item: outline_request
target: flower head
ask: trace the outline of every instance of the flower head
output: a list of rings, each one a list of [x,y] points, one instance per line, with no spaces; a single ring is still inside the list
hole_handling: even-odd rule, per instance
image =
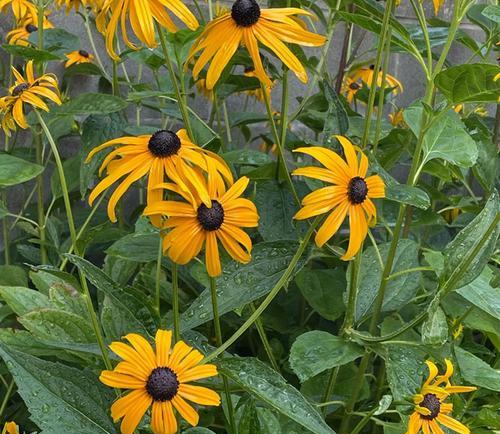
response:
[[[371,86],[374,78],[375,72],[375,66],[372,64],[367,67],[362,67],[355,70],[350,76],[354,82],[360,80],[364,82],[367,86]],[[387,73],[386,72],[385,79],[385,85],[391,88],[393,88],[393,92],[395,95],[403,91],[403,87],[400,81],[399,81],[393,76]],[[383,73],[380,69],[376,77],[376,86],[381,87],[383,78]]]
[[[109,386],[122,389],[131,389],[131,392],[115,401],[111,408],[111,414],[115,422],[122,418],[121,427],[122,434],[132,434],[147,410],[151,407],[151,429],[156,434],[173,434],[177,432],[177,422],[174,409],[190,424],[195,427],[198,423],[199,417],[196,411],[186,400],[202,405],[215,406],[220,405],[220,398],[217,393],[205,387],[192,385],[187,383],[217,375],[216,365],[200,364],[203,354],[182,341],[177,342],[171,350],[172,331],[158,330],[155,339],[155,351],[145,338],[136,334],[129,334],[125,337],[132,346],[119,342],[113,342],[110,346],[111,350],[124,360],[117,365],[113,371],[103,371],[100,376],[100,381]]]
[[[345,95],[348,102],[348,103],[352,103],[353,99],[354,99],[356,94],[363,86],[360,82],[352,79],[351,77],[347,76],[344,81],[342,85],[341,93]]]
[[[69,68],[71,66],[75,64],[90,63],[92,63],[94,56],[85,50],[76,50],[65,55],[68,60],[67,60],[65,64],[65,68]]]
[[[119,58],[114,48],[114,39],[117,32],[118,25],[120,22],[123,39],[126,45],[133,49],[137,49],[136,45],[129,40],[128,36],[126,23],[128,18],[133,32],[138,39],[149,48],[153,48],[157,46],[155,29],[155,22],[172,32],[177,31],[177,26],[167,12],[171,12],[191,30],[196,30],[199,24],[196,18],[189,9],[181,0],[105,0],[96,19],[96,24],[100,32],[105,35],[107,51],[113,59],[118,60]]]
[[[211,21],[205,28],[192,47],[188,56],[187,66],[197,53],[201,52],[193,68],[193,75],[195,79],[207,63],[211,61],[207,74],[206,85],[208,89],[212,89],[220,78],[222,72],[233,56],[240,45],[245,46],[253,62],[256,77],[266,86],[271,86],[272,82],[265,71],[259,51],[259,42],[277,55],[289,69],[293,71],[301,81],[307,82],[307,74],[305,68],[298,59],[284,43],[292,43],[307,46],[321,46],[325,41],[324,37],[308,31],[295,19],[295,15],[312,15],[298,8],[283,8],[261,9],[256,0],[236,0],[233,5],[231,11]]]
[[[4,12],[6,8],[10,5],[12,11],[17,21],[23,20],[28,15],[35,17],[37,16],[37,7],[32,3],[28,0],[0,0],[0,12]]]
[[[3,108],[3,117],[7,116],[8,119],[12,118],[19,127],[24,129],[29,128],[24,114],[23,104],[27,104],[37,108],[48,112],[49,108],[42,98],[46,98],[59,105],[62,103],[60,99],[59,94],[57,78],[52,74],[44,74],[38,78],[35,78],[34,73],[33,61],[30,60],[26,65],[25,76],[13,67],[12,70],[15,77],[15,83],[9,90],[9,95],[0,98],[0,108]]]
[[[453,374],[453,365],[450,360],[445,360],[446,366],[446,371],[444,375],[438,375],[438,368],[432,361],[426,361],[429,371],[429,375],[418,394],[413,397],[415,408],[410,418],[408,428],[405,434],[417,434],[422,430],[424,434],[442,434],[443,430],[439,426],[438,422],[448,428],[460,434],[469,434],[470,430],[464,425],[448,415],[453,411],[453,404],[444,402],[451,394],[471,392],[477,389],[476,387],[458,386],[451,385],[450,379]]]
[[[445,2],[445,0],[432,0],[433,2],[435,16],[436,15],[438,14],[440,10],[443,6]]]
[[[385,186],[383,180],[377,175],[366,177],[368,169],[368,159],[365,154],[359,151],[361,158],[359,163],[355,148],[347,138],[340,136],[336,136],[343,148],[346,161],[330,149],[319,147],[298,148],[293,152],[300,152],[312,156],[325,166],[324,168],[314,167],[307,167],[296,169],[292,174],[298,176],[304,176],[324,181],[333,185],[321,188],[307,195],[302,202],[303,207],[296,214],[293,218],[301,220],[326,213],[333,209],[318,231],[315,240],[319,247],[323,246],[338,230],[345,218],[349,214],[350,236],[348,248],[342,259],[349,260],[358,252],[367,234],[368,224],[376,219],[376,208],[371,199],[385,197]]]
[[[176,263],[185,264],[197,256],[205,244],[205,259],[208,275],[217,277],[222,272],[219,256],[218,241],[233,259],[241,263],[248,263],[251,259],[252,240],[241,228],[258,226],[258,215],[255,205],[249,200],[240,197],[245,190],[249,182],[248,178],[242,177],[228,189],[219,190],[209,175],[208,183],[200,173],[194,194],[190,196],[173,184],[166,184],[164,187],[177,193],[184,198],[186,202],[172,201],[156,202],[146,208],[144,215],[154,215],[161,214],[168,217],[164,225],[165,229],[171,229],[163,238],[164,252]],[[204,203],[199,197],[208,193],[210,200],[209,204]]]
[[[216,154],[201,148],[190,141],[185,130],[181,130],[176,133],[168,130],[160,130],[151,135],[143,135],[136,137],[123,137],[111,140],[93,149],[87,157],[87,163],[97,152],[112,146],[121,145],[108,154],[100,167],[99,175],[107,168],[107,176],[94,188],[89,197],[89,205],[104,191],[121,178],[126,177],[111,195],[108,205],[108,215],[111,221],[116,222],[115,207],[118,201],[133,183],[148,175],[147,202],[149,204],[159,201],[163,198],[163,191],[155,187],[164,182],[166,176],[175,183],[189,195],[189,190],[184,179],[189,180],[193,185],[198,186],[198,177],[193,170],[194,166],[206,171],[213,171],[212,176],[218,189],[224,189],[224,180],[231,184],[233,180],[231,172],[223,159]],[[207,192],[202,198],[203,202],[210,205],[210,199]]]
[[[7,33],[7,40],[10,45],[28,46],[29,42],[28,40],[31,33],[38,31],[38,18],[28,13],[19,23],[19,27],[16,28]],[[46,29],[53,28],[53,26],[45,15],[43,23],[43,28]]]
[[[389,120],[391,124],[395,127],[406,127],[407,125],[404,119],[403,113],[403,109],[399,109],[394,112],[388,114]]]
[[[19,434],[18,425],[17,427],[16,423],[11,421],[6,423],[2,431],[2,434]]]
[[[88,2],[85,0],[56,0],[55,3],[57,7],[61,8],[65,7],[66,11],[66,15],[67,14],[73,9],[78,12],[81,6],[82,8],[86,7]]]

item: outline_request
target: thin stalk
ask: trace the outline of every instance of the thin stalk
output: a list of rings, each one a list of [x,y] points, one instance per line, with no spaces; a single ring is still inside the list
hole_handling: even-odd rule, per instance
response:
[[[98,64],[106,78],[109,80],[110,79],[104,67],[104,65],[102,61],[96,46],[95,43],[90,25],[90,18],[86,7],[84,7],[83,10],[84,18],[84,22],[89,41],[91,45],[93,52],[93,54],[98,63]]]
[[[160,234],[159,239],[159,243],[158,247],[156,267],[155,282],[155,307],[160,317],[160,304],[161,274],[162,267],[163,247],[163,240]]]
[[[120,92],[119,90],[118,69],[118,62],[115,60],[113,60],[112,67],[112,91],[113,95],[118,96],[119,96]]]
[[[271,346],[264,328],[262,319],[259,317],[255,323],[258,333],[263,345],[266,353],[273,368],[278,372],[280,371],[278,364],[276,360],[272,351],[272,347]],[[253,313],[256,309],[254,303],[250,303],[250,307]]]
[[[224,123],[226,131],[227,141],[227,145],[228,149],[231,149],[231,144],[232,140],[231,129],[229,119],[228,111],[226,102],[225,99],[222,103],[223,112],[224,116]]]
[[[302,256],[312,235],[320,220],[320,218],[316,218],[309,228],[287,268],[278,281],[255,311],[233,335],[214,351],[206,357],[205,356],[204,362],[208,362],[214,359],[220,355],[225,351],[242,336],[244,332],[250,328],[275,298],[283,287],[287,284],[293,273],[298,262]]]
[[[4,253],[4,259],[5,265],[10,265],[11,261],[10,248],[10,239],[7,218],[5,215],[2,220],[2,231],[3,235]],[[2,192],[1,202],[6,205],[7,199],[7,193],[4,189]]]
[[[164,30],[157,22],[155,22],[159,36],[160,41],[162,49],[166,62],[167,67],[179,106],[185,127],[189,137],[193,140],[194,139],[193,132],[190,121],[189,114],[185,101],[178,83],[173,64],[168,49],[167,42]],[[182,69],[181,65],[178,65],[179,72]],[[183,80],[181,80],[182,87],[184,87]]]
[[[42,128],[51,147],[59,177],[67,217],[71,240],[76,254],[80,255],[77,243],[77,238],[69,194],[62,161],[56,144],[44,120],[38,111],[34,110],[39,123]],[[112,368],[108,353],[105,345],[103,335],[93,305],[90,293],[84,273],[79,269],[79,275],[82,288],[84,292],[83,294],[96,338],[101,351],[103,360],[105,365],[108,369]]]
[[[39,174],[36,179],[37,201],[37,214],[40,243],[41,264],[44,265],[48,263],[48,257],[46,245],[45,215],[44,204],[44,178],[43,174]],[[37,129],[33,132],[33,136],[35,147],[36,159],[36,163],[43,166],[43,149],[41,132]]]
[[[5,410],[14,388],[15,382],[13,378],[12,377],[11,381],[8,386],[5,394],[3,398],[2,402],[0,406],[0,421],[2,418],[2,416]]]
[[[211,300],[213,312],[216,343],[218,347],[222,347],[222,334],[219,315],[218,305],[216,284],[216,280],[214,277],[210,277],[210,286]],[[236,422],[235,421],[234,413],[228,379],[224,376],[221,378],[223,379],[224,389],[226,397],[230,428],[229,432],[237,434]]]
[[[344,77],[345,72],[348,58],[348,53],[353,30],[353,25],[350,23],[345,23],[344,37],[342,47],[337,76],[335,87],[335,91],[340,94]],[[354,9],[354,4],[349,5],[349,12],[353,13]]]
[[[178,272],[178,265],[172,261],[171,278],[172,282],[172,304],[173,316],[174,338],[175,342],[178,342],[180,339],[180,324],[179,301],[179,295]]]

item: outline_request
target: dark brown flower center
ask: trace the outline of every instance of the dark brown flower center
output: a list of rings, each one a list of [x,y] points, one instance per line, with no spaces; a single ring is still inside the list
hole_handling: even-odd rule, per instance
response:
[[[258,4],[255,0],[236,0],[232,7],[231,16],[238,26],[247,27],[251,26],[257,22],[260,17],[261,13],[260,8]]]
[[[375,69],[375,65],[373,64],[372,63],[369,67],[369,69],[374,70]]]
[[[80,50],[78,51],[79,55],[81,55],[83,57],[87,58],[89,57],[89,53],[85,50]]]
[[[148,378],[146,385],[146,390],[153,399],[155,401],[170,401],[176,396],[179,386],[179,382],[176,374],[168,367],[158,367],[153,370]]]
[[[351,90],[358,90],[360,87],[361,86],[357,83],[354,82],[349,85],[349,86]]]
[[[246,66],[244,70],[245,73],[253,73],[255,70],[256,69],[252,66]]]
[[[167,130],[159,130],[151,136],[150,140],[149,138],[148,148],[153,155],[157,157],[168,157],[177,154],[177,153],[181,147],[181,142],[178,136],[174,132]]]
[[[350,180],[348,187],[348,197],[352,204],[359,204],[363,203],[367,196],[368,192],[368,188],[366,183],[364,179],[360,177],[355,177]]]
[[[197,211],[197,218],[203,228],[208,231],[212,231],[216,230],[220,228],[224,221],[224,210],[221,204],[217,200],[212,200],[212,207],[208,208],[203,202],[199,207]]]
[[[32,33],[37,31],[38,29],[38,27],[32,24],[29,24],[25,26],[25,29],[28,33]]]
[[[430,415],[421,415],[422,418],[428,420],[432,420],[438,416],[440,412],[441,404],[440,400],[438,398],[435,394],[425,394],[423,400],[420,404],[420,406],[426,408],[431,412]]]
[[[22,83],[18,85],[12,90],[12,94],[13,96],[17,96],[19,95],[30,87],[28,83]]]

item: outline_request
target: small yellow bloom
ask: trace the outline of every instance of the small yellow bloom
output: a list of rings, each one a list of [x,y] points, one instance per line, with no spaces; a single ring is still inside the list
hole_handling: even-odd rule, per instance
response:
[[[110,197],[108,204],[108,216],[112,222],[116,222],[115,207],[118,201],[133,183],[148,175],[147,198],[148,205],[161,200],[163,196],[162,190],[155,187],[166,181],[165,175],[188,194],[190,190],[186,183],[185,178],[197,186],[197,176],[193,171],[193,167],[198,167],[205,171],[212,171],[213,178],[219,189],[223,189],[224,179],[232,185],[233,179],[230,169],[221,157],[192,143],[185,130],[181,130],[176,133],[168,130],[160,130],[152,135],[143,135],[136,137],[123,137],[111,140],[93,149],[87,157],[87,163],[97,153],[106,148],[120,145],[105,157],[99,171],[99,175],[106,169],[108,174],[92,191],[89,197],[89,202],[91,206],[97,197],[114,183],[125,177]],[[208,192],[202,199],[207,205],[211,204]],[[153,218],[153,223],[157,224],[160,218]]]
[[[17,426],[15,422],[7,422],[4,427],[2,431],[2,434],[19,434],[18,426]]]
[[[88,52],[84,50],[77,50],[79,51],[74,51],[69,53],[65,55],[68,60],[67,60],[65,64],[65,68],[69,68],[72,64],[92,63],[94,56]]]
[[[374,79],[375,71],[374,72],[375,66],[372,64],[367,67],[363,67],[359,68],[353,72],[350,76],[353,81],[358,81],[360,78],[367,86],[371,86]],[[393,76],[387,73],[386,74],[385,79],[385,83],[387,87],[394,88],[393,92],[395,95],[403,91],[403,87],[400,81],[399,81]],[[382,85],[383,73],[380,69],[376,77],[376,86],[381,87]]]
[[[80,7],[84,8],[86,7],[88,2],[85,0],[56,0],[55,3],[57,7],[61,8],[65,7],[66,11],[66,14],[70,14],[69,13],[73,8],[75,11],[79,11]]]
[[[255,74],[265,86],[272,86],[272,82],[265,71],[259,51],[259,42],[276,54],[281,61],[303,82],[307,82],[307,72],[299,60],[283,42],[309,46],[318,46],[323,45],[325,41],[324,37],[308,31],[294,19],[294,15],[304,15],[311,16],[311,14],[298,8],[283,8],[261,9],[255,0],[236,0],[233,5],[231,11],[224,14],[208,23],[203,32],[198,38],[190,50],[186,64],[186,68],[192,59],[201,51],[193,69],[193,75],[196,81],[199,74],[206,64],[211,62],[207,72],[206,83],[207,89],[213,89],[225,68],[241,44],[245,46],[253,62]]]
[[[453,110],[457,113],[459,113],[463,111],[464,105],[460,103],[460,104],[455,105],[453,106]]]
[[[437,15],[444,4],[445,2],[445,0],[433,0],[434,10],[435,15]]]
[[[201,94],[206,98],[211,101],[215,100],[214,99],[214,95],[213,90],[208,90],[206,86],[206,80],[202,78],[198,79],[195,83],[196,87]]]
[[[346,137],[336,136],[343,148],[346,161],[330,149],[319,147],[298,148],[293,152],[300,152],[312,156],[325,166],[324,168],[314,167],[307,167],[296,169],[292,174],[296,176],[305,176],[333,184],[319,189],[307,195],[302,202],[303,207],[295,214],[294,219],[302,220],[323,214],[333,210],[323,223],[316,236],[315,240],[318,247],[322,247],[338,230],[346,217],[349,216],[350,236],[348,248],[345,254],[341,259],[350,260],[359,250],[367,234],[369,224],[376,219],[376,208],[371,199],[385,197],[385,185],[382,179],[377,175],[366,177],[368,169],[368,159],[364,153],[358,150],[361,157],[359,163],[356,149]]]
[[[19,23],[19,27],[7,33],[7,40],[10,45],[28,46],[30,44],[28,40],[31,33],[38,31],[38,17],[29,14]],[[47,18],[45,15],[43,23],[43,29],[49,29],[54,27]]]
[[[25,77],[13,67],[12,71],[15,77],[15,83],[9,90],[9,95],[0,98],[0,107],[3,107],[3,116],[12,117],[18,126],[24,129],[28,128],[23,107],[25,103],[31,106],[48,112],[49,108],[42,98],[46,98],[59,105],[62,103],[60,99],[57,78],[52,74],[43,74],[40,78],[35,78],[34,73],[33,61],[29,61],[26,65]]]
[[[114,48],[114,40],[117,33],[118,26],[120,23],[122,36],[124,41],[127,46],[133,49],[137,49],[137,46],[128,39],[127,18],[130,23],[133,32],[138,39],[149,48],[153,48],[157,46],[155,27],[155,21],[171,32],[177,31],[177,26],[167,12],[171,12],[191,30],[196,30],[199,24],[196,18],[189,9],[181,0],[142,0],[138,1],[120,0],[104,0],[102,7],[96,18],[96,24],[100,32],[105,35],[106,47],[109,54],[113,59],[118,60],[119,58]]]
[[[10,5],[12,12],[18,22],[24,19],[29,15],[33,16],[37,16],[37,8],[34,4],[27,0],[0,0],[0,12],[5,12],[6,7]]]
[[[208,388],[194,385],[188,383],[217,375],[217,366],[210,364],[201,364],[203,354],[182,341],[177,342],[171,350],[172,332],[158,329],[155,339],[155,350],[145,338],[137,334],[128,334],[125,338],[131,345],[120,342],[113,342],[109,348],[124,360],[111,371],[103,371],[100,376],[100,381],[110,387],[132,390],[129,393],[116,400],[111,407],[111,415],[115,422],[121,419],[121,434],[133,434],[147,410],[151,407],[151,428],[154,434],[173,434],[177,432],[178,426],[174,408],[191,426],[197,426],[199,419],[198,413],[187,401],[206,406],[220,406],[220,396],[214,391]]]
[[[460,386],[454,386],[450,384],[450,379],[453,374],[453,366],[450,360],[445,360],[446,366],[446,371],[444,375],[438,375],[439,372],[437,367],[432,361],[426,361],[429,371],[429,375],[418,394],[414,395],[413,400],[415,405],[414,410],[410,418],[408,428],[405,434],[417,434],[422,430],[424,434],[442,434],[443,430],[439,426],[438,422],[448,428],[460,434],[469,434],[470,430],[463,424],[449,416],[453,409],[453,404],[444,401],[452,394],[471,392],[476,390],[476,387]]]
[[[265,101],[265,96],[263,91],[261,87],[256,89],[244,91],[245,94],[249,96],[253,97],[262,102]],[[255,72],[255,68],[253,66],[245,67],[244,74],[247,78],[248,77],[258,78]],[[272,87],[273,86],[266,86],[266,91],[269,98],[270,98],[270,94]]]
[[[395,127],[407,127],[407,125],[404,119],[403,114],[403,110],[399,108],[396,112],[390,113],[388,115],[390,123]]]
[[[209,177],[208,181],[200,174],[197,187],[193,187],[193,195],[188,195],[174,184],[165,184],[164,187],[175,192],[184,198],[187,202],[169,201],[163,201],[154,203],[146,208],[144,215],[156,215],[160,214],[168,217],[164,225],[164,229],[172,229],[164,236],[163,243],[164,252],[175,262],[181,264],[186,264],[199,254],[205,244],[205,260],[208,274],[213,277],[220,275],[222,271],[219,257],[218,242],[220,242],[229,255],[236,261],[242,263],[250,263],[251,257],[252,241],[246,232],[240,228],[257,227],[259,218],[255,205],[249,200],[240,197],[244,192],[249,182],[248,177],[242,177],[227,190],[224,185],[222,190],[218,189],[216,184]],[[210,201],[208,205],[201,200],[201,196],[208,194]]]
[[[463,335],[464,327],[463,323],[458,320],[460,319],[456,318],[452,320],[452,322],[451,327],[453,339],[457,340]]]
[[[352,103],[353,99],[354,99],[357,92],[363,87],[362,83],[352,79],[351,77],[347,76],[344,81],[342,85],[341,93],[345,95],[348,102],[348,103]]]

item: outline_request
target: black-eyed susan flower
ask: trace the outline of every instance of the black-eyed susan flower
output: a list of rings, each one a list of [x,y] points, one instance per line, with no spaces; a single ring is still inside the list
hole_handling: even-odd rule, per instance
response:
[[[85,50],[77,50],[64,55],[68,59],[65,63],[65,68],[69,68],[71,66],[75,64],[90,63],[92,63],[94,56],[87,51]]]
[[[0,98],[1,105],[10,112],[3,116],[11,116],[15,122],[19,127],[24,129],[28,128],[23,107],[25,103],[34,107],[48,112],[49,108],[42,98],[48,99],[59,105],[62,103],[60,99],[59,94],[57,78],[52,74],[44,74],[38,78],[35,78],[34,73],[33,61],[29,61],[26,65],[25,72],[25,77],[13,67],[12,70],[15,77],[15,83],[9,90],[9,95]]]
[[[65,8],[67,15],[73,8],[75,11],[79,11],[81,7],[84,8],[87,6],[87,1],[83,0],[56,0],[55,5],[59,8]]]
[[[445,0],[432,0],[433,2],[435,16],[436,15],[438,14],[440,10],[443,6],[445,2]]]
[[[391,124],[395,127],[406,127],[407,125],[404,119],[403,113],[403,109],[397,109],[397,110],[388,114],[388,117]]]
[[[20,21],[19,26],[7,33],[7,40],[10,45],[28,46],[30,44],[28,40],[31,33],[38,31],[38,20],[37,16],[34,16],[28,13],[24,19]],[[45,15],[43,22],[43,29],[49,29],[54,27],[47,18]]]
[[[241,44],[245,46],[254,64],[255,74],[265,86],[271,86],[272,82],[265,71],[259,51],[259,43],[273,51],[289,69],[293,71],[301,81],[307,82],[307,74],[305,68],[294,54],[290,50],[285,43],[292,43],[307,46],[320,46],[326,41],[323,36],[307,31],[295,15],[311,15],[310,13],[298,8],[281,8],[261,9],[258,3],[254,0],[236,0],[233,5],[231,11],[226,13],[210,22],[195,42],[188,55],[187,66],[196,55],[201,52],[193,68],[193,75],[195,79],[207,63],[211,62],[207,72],[206,85],[208,89],[212,89],[218,81],[222,72]]]
[[[7,101],[3,98],[0,98],[0,125],[6,135],[10,137],[11,135],[11,131],[14,131],[16,129],[15,122],[13,117],[12,110],[13,101]]]
[[[18,427],[16,423],[11,421],[12,422],[7,422],[4,426],[3,431],[2,429],[2,434],[19,434],[19,432]]]
[[[218,189],[223,189],[224,179],[230,184],[234,181],[231,172],[224,160],[215,153],[201,148],[190,141],[185,130],[181,130],[176,133],[168,130],[160,130],[151,135],[143,135],[136,137],[127,136],[111,140],[93,149],[87,157],[87,163],[97,153],[106,148],[121,145],[106,156],[99,170],[99,175],[106,169],[108,174],[93,190],[88,198],[91,206],[97,197],[114,183],[125,177],[110,197],[108,205],[108,215],[111,221],[116,222],[115,207],[118,201],[131,185],[143,177],[148,176],[147,197],[147,205],[163,199],[163,190],[154,188],[165,181],[165,175],[188,194],[190,190],[183,179],[189,180],[196,188],[204,185],[199,185],[198,176],[193,172],[193,167],[198,167],[206,171],[213,171],[212,177]],[[210,206],[210,200],[208,193],[201,197],[203,202]]]
[[[113,342],[109,348],[124,360],[111,371],[103,371],[100,376],[100,381],[109,386],[122,389],[131,389],[131,392],[115,401],[111,408],[111,415],[115,422],[121,419],[121,434],[130,434],[134,432],[147,410],[151,407],[151,429],[156,434],[173,434],[177,432],[177,421],[174,409],[192,426],[197,426],[199,419],[198,413],[187,401],[201,405],[216,406],[220,405],[220,397],[216,392],[208,388],[194,385],[188,383],[217,375],[217,367],[211,364],[200,364],[203,358],[203,354],[182,341],[177,342],[171,351],[172,331],[157,330],[154,350],[145,338],[136,334],[129,334],[125,337],[132,346],[119,342]]]
[[[96,18],[96,24],[100,32],[105,35],[106,47],[109,54],[115,60],[119,59],[114,47],[114,40],[117,33],[118,25],[120,24],[123,39],[127,46],[133,49],[137,49],[136,45],[129,40],[127,30],[127,19],[130,23],[131,29],[137,38],[145,45],[151,49],[157,46],[155,27],[155,21],[171,32],[177,31],[177,26],[169,15],[169,11],[172,13],[190,29],[195,30],[198,28],[199,24],[196,18],[189,9],[181,0],[143,0],[139,1],[135,0],[104,0],[99,13]]]
[[[185,264],[197,256],[205,244],[205,260],[208,274],[213,277],[220,275],[222,271],[219,257],[218,242],[220,242],[229,255],[236,261],[242,263],[248,263],[251,259],[252,242],[249,235],[240,228],[257,227],[259,218],[255,205],[249,200],[241,197],[249,182],[248,178],[242,177],[228,189],[219,190],[209,175],[208,183],[202,174],[192,197],[188,195],[174,184],[167,184],[163,186],[177,193],[184,198],[187,202],[171,201],[163,201],[154,203],[146,208],[144,215],[162,215],[169,217],[164,224],[164,229],[170,229],[163,238],[163,244],[164,252],[176,263]],[[201,189],[208,193],[211,202],[208,206],[200,198]]]
[[[364,82],[367,86],[371,86],[374,77],[375,71],[375,65],[372,64],[367,67],[362,67],[355,70],[350,76],[352,80],[356,81],[360,80]],[[385,85],[388,87],[393,88],[393,93],[396,94],[403,91],[403,87],[400,81],[390,74],[386,73],[385,78]],[[381,87],[383,78],[383,73],[380,69],[376,77],[376,86]]]
[[[376,219],[376,208],[371,199],[385,197],[385,185],[382,179],[377,175],[366,177],[368,169],[368,160],[365,154],[359,151],[361,157],[359,163],[355,148],[347,138],[340,136],[336,136],[343,148],[346,161],[330,149],[319,147],[298,148],[293,152],[300,152],[312,156],[325,166],[324,168],[314,167],[307,167],[296,169],[292,174],[298,176],[304,176],[320,180],[334,185],[321,188],[307,195],[302,202],[302,207],[293,218],[301,220],[326,213],[333,210],[323,223],[316,235],[315,241],[319,248],[323,246],[338,230],[347,215],[349,216],[350,236],[349,243],[346,253],[341,259],[349,260],[358,252],[367,234],[369,224]]]
[[[265,96],[262,88],[260,87],[252,90],[248,90],[244,92],[247,96],[253,97],[260,101],[264,101]],[[244,75],[247,77],[258,78],[255,72],[255,68],[252,66],[247,66],[244,70]],[[265,88],[268,95],[270,98],[271,86],[266,86]]]
[[[341,93],[345,95],[348,102],[348,103],[352,103],[353,99],[354,99],[357,92],[362,89],[363,85],[359,81],[353,80],[351,77],[347,76],[346,77],[342,85]]]
[[[28,15],[37,16],[37,8],[34,4],[27,0],[0,0],[0,12],[4,12],[7,7],[10,6],[13,14],[17,21],[21,21]]]
[[[470,430],[463,424],[449,416],[453,409],[453,404],[444,401],[452,394],[471,392],[477,389],[476,387],[460,386],[454,386],[450,384],[450,379],[453,374],[453,365],[450,360],[445,360],[446,366],[446,371],[444,375],[438,375],[439,372],[437,367],[432,361],[426,361],[429,371],[429,375],[418,394],[413,397],[415,408],[409,420],[408,428],[405,434],[417,434],[421,431],[425,434],[443,434],[444,432],[438,424],[441,424],[455,432],[462,434],[469,434]]]

